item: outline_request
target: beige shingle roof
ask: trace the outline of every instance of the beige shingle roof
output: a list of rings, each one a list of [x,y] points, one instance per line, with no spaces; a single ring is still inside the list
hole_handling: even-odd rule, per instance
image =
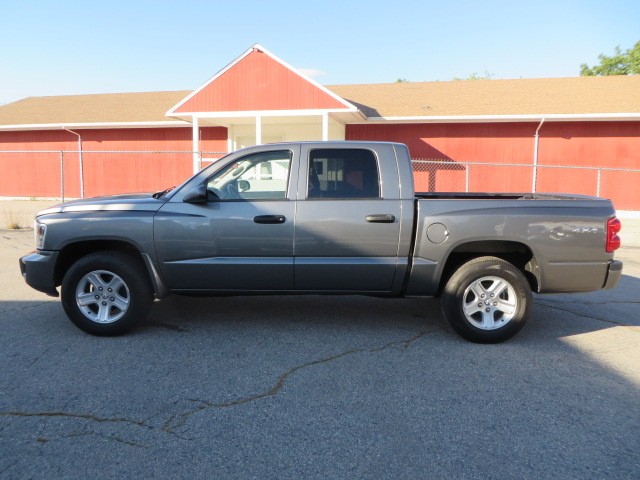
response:
[[[369,117],[501,115],[628,113],[640,113],[640,76],[611,76],[607,77],[586,77],[539,79],[451,81],[443,82],[407,82],[387,84],[359,85],[342,85],[328,86],[332,91],[358,106]]]
[[[498,115],[507,116],[524,115],[640,113],[640,76],[613,76],[539,79],[450,81],[442,82],[410,82],[383,84],[335,85],[326,87],[355,105],[368,117],[425,117]],[[166,111],[188,95],[191,91],[173,91],[44,97],[31,97],[0,107],[0,126],[16,125],[77,124],[147,122],[170,122],[176,120],[165,116]]]
[[[31,97],[15,102],[0,107],[0,125],[67,124],[102,123],[151,122],[167,122],[176,120],[165,116],[167,110],[188,95],[192,91],[174,91],[170,92],[147,92],[39,97]]]

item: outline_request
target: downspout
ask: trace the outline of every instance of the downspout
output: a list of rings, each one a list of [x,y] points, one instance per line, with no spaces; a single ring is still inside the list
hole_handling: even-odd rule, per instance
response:
[[[82,140],[80,134],[69,129],[63,126],[62,129],[77,136],[78,138],[78,151],[79,169],[80,191],[80,197],[84,199],[84,191],[83,168],[82,145]]]
[[[533,167],[532,184],[532,193],[536,193],[537,183],[538,160],[539,138],[539,132],[542,126],[545,121],[545,118],[542,118],[535,132],[534,139]]]

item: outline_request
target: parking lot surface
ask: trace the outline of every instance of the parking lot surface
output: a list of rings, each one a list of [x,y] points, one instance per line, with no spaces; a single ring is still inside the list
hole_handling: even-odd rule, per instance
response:
[[[531,321],[517,337],[498,345],[475,345],[459,339],[445,323],[437,299],[382,299],[348,296],[186,298],[172,296],[155,305],[149,320],[131,334],[116,338],[97,338],[82,333],[66,319],[59,301],[26,287],[18,270],[18,257],[33,249],[33,232],[0,230],[0,478],[111,478],[115,477],[172,478],[395,478],[523,478],[638,479],[640,473],[640,229],[631,221],[623,248],[617,256],[625,262],[624,275],[617,289],[587,294],[536,296]]]

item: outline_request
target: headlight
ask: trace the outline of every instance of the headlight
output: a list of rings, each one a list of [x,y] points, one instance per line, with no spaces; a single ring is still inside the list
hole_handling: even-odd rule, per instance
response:
[[[35,243],[36,249],[40,250],[43,249],[47,227],[45,224],[39,223],[36,221],[34,224]]]

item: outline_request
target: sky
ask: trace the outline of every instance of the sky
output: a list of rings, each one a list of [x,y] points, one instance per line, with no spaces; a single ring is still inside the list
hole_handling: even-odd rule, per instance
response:
[[[580,63],[595,64],[599,53],[613,54],[616,45],[626,50],[640,40],[640,0],[538,0],[534,1],[506,0],[390,0],[324,0],[272,1],[162,0],[3,0],[0,9],[0,105],[31,96],[195,89],[257,42],[269,51],[324,85],[393,82],[400,78],[410,81],[442,81],[488,74],[497,79],[579,76]]]

